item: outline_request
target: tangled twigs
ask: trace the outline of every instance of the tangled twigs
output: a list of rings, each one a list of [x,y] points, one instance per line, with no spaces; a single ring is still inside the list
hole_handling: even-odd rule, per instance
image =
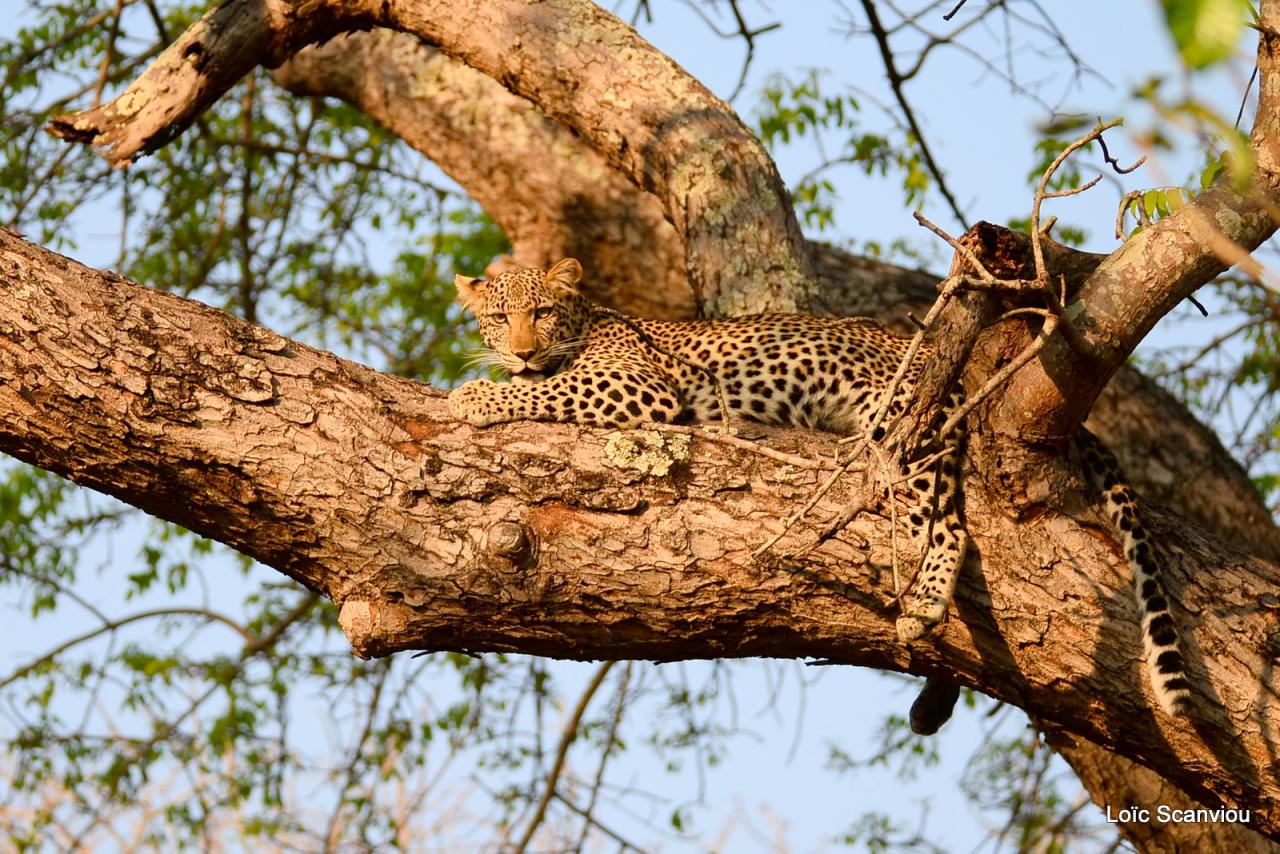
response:
[[[1132,207],[1135,220],[1142,228],[1149,228],[1153,223],[1142,202],[1146,194],[1151,191],[1166,193],[1173,191],[1184,192],[1181,187],[1171,186],[1161,186],[1152,188],[1134,190],[1127,193],[1121,198],[1118,208],[1115,223],[1115,237],[1119,240],[1125,240],[1124,223],[1124,217]]]
[[[897,391],[923,343],[925,332],[934,322],[961,284],[961,280],[952,277],[942,283],[938,297],[910,342],[889,385],[882,394],[880,404],[868,425],[859,435],[846,437],[840,440],[841,444],[857,442],[848,460],[821,484],[805,505],[797,512],[782,519],[783,529],[751,553],[757,558],[772,549],[800,520],[804,518],[831,489],[843,474],[853,469],[886,417]],[[895,480],[885,474],[877,478],[878,482],[888,484]]]
[[[832,520],[824,530],[820,533],[814,543],[791,554],[790,557],[797,557],[825,543],[842,530],[861,513],[871,508],[865,498],[860,498],[846,506],[839,516]],[[866,548],[865,540],[859,546]]]
[[[981,281],[990,284],[999,285],[1002,281],[990,273],[969,247],[962,244],[919,212],[915,210],[913,217],[917,223],[931,231],[946,242],[969,263]],[[928,317],[937,316],[932,308]],[[922,327],[928,327],[928,322],[922,322]],[[934,310],[938,308],[939,303],[935,302]]]
[[[1024,349],[1016,358],[987,380],[979,391],[969,399],[951,415],[939,430],[938,436],[945,439],[967,416],[978,405],[1012,377],[1014,373],[1036,356],[1056,330],[1059,324],[1059,317],[1052,312],[1042,312],[1045,320],[1034,341]]]
[[[1116,159],[1110,153],[1106,144],[1105,139],[1099,130],[1097,138],[1101,148],[1105,162],[1118,174],[1129,174],[1145,163],[1147,158],[1144,154],[1129,167],[1121,167]],[[1100,118],[1098,123],[1101,125]],[[1112,124],[1118,124],[1118,121]]]
[[[798,522],[807,515],[830,490],[843,474],[853,469],[857,457],[855,456],[833,472],[820,486],[811,497],[804,507],[795,513],[782,519],[783,529],[772,538],[752,552],[752,558],[758,558],[774,547],[790,530]]]
[[[1096,185],[1101,176],[1075,189],[1056,192],[1047,192],[1047,185],[1060,166],[1071,154],[1095,140],[1102,141],[1102,136],[1105,131],[1122,123],[1120,119],[1105,123],[1099,122],[1093,129],[1064,148],[1043,173],[1037,187],[1031,210],[1030,231],[1037,282],[1047,282],[1048,276],[1044,262],[1040,221],[1040,208],[1045,198],[1055,198],[1078,194]],[[1102,143],[1104,158],[1118,172],[1125,173],[1137,168],[1143,161],[1139,161],[1127,169],[1121,169]]]
[[[896,541],[895,485],[901,481],[904,471],[921,471],[946,452],[941,452],[910,466],[879,444],[882,437],[892,437],[890,429],[881,429],[903,383],[918,354],[927,333],[960,288],[1018,295],[1037,294],[1044,300],[1044,308],[1018,307],[1001,315],[1000,320],[1029,313],[1043,318],[1044,322],[1034,339],[1017,357],[989,378],[975,394],[948,416],[934,438],[943,440],[979,405],[1040,352],[1053,334],[1061,330],[1069,346],[1086,358],[1095,350],[1072,324],[1072,311],[1066,307],[1066,279],[1060,276],[1056,289],[1046,267],[1042,240],[1053,222],[1041,223],[1041,208],[1044,200],[1081,194],[1097,184],[1101,176],[1073,189],[1050,191],[1047,186],[1056,172],[1070,155],[1097,139],[1101,143],[1103,132],[1120,124],[1119,120],[1100,124],[1067,146],[1048,166],[1038,182],[1031,210],[1030,235],[1035,271],[1034,279],[1002,279],[993,274],[972,250],[917,212],[914,219],[949,244],[969,269],[952,274],[940,285],[938,297],[923,320],[912,319],[918,327],[882,395],[875,413],[860,434],[840,440],[841,444],[855,443],[850,459],[822,482],[802,508],[782,519],[782,530],[752,553],[757,558],[775,546],[801,519],[805,518],[861,456],[869,450],[878,458],[875,464],[868,467],[878,488],[888,496],[894,531],[894,573],[895,593],[900,593]],[[819,536],[816,545],[827,540],[863,509],[860,503],[845,509]],[[1127,168],[1120,167],[1103,144],[1104,160],[1122,174],[1137,168],[1141,160]]]

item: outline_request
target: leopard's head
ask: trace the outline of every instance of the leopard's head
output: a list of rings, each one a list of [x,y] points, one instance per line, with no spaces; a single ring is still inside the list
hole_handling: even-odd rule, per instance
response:
[[[457,275],[455,279],[459,302],[477,316],[480,332],[490,351],[480,361],[501,364],[515,380],[535,380],[552,373],[571,360],[581,344],[581,337],[590,314],[589,304],[577,289],[583,270],[578,260],[567,258],[558,262],[545,272],[531,268],[512,269],[488,280]]]

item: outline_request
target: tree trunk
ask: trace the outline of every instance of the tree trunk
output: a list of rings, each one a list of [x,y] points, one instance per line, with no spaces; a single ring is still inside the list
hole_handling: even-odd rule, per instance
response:
[[[981,690],[1150,767],[1198,798],[1254,809],[1257,828],[1278,835],[1268,724],[1278,705],[1269,688],[1279,566],[1239,552],[1183,520],[1149,508],[1186,634],[1189,665],[1201,688],[1189,721],[1166,719],[1145,697],[1135,610],[1116,545],[1079,491],[1030,520],[1010,520],[992,471],[976,470],[966,478],[966,518],[973,546],[950,619],[931,639],[906,649],[895,638],[889,523],[866,513],[828,543],[808,551],[818,530],[849,501],[871,498],[851,476],[772,552],[755,561],[750,554],[827,472],[816,460],[831,458],[831,436],[763,429],[769,448],[759,451],[694,430],[605,431],[562,424],[514,424],[477,431],[452,421],[438,392],[357,366],[185,300],[90,270],[4,233],[0,243],[0,449],[239,549],[333,599],[354,649],[365,656],[410,649],[512,650],[568,658],[810,657],[946,677]]]

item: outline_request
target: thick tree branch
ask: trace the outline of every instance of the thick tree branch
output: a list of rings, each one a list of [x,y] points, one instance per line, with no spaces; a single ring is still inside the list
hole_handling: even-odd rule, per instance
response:
[[[505,232],[514,247],[510,264],[546,268],[563,257],[576,257],[590,273],[585,283],[590,296],[628,314],[681,320],[697,314],[685,272],[685,248],[654,196],[639,190],[569,129],[553,121],[530,102],[505,90],[497,81],[450,58],[407,34],[380,29],[365,33],[352,33],[302,51],[275,71],[276,81],[294,94],[334,96],[352,104],[448,172]]]
[[[1037,520],[1018,523],[1005,516],[998,486],[975,473],[966,484],[967,523],[974,546],[951,620],[928,642],[904,649],[893,632],[888,524],[867,515],[820,549],[759,564],[749,559],[757,538],[778,529],[778,519],[820,476],[720,443],[651,431],[610,432],[567,425],[517,424],[477,432],[451,421],[437,392],[353,365],[187,301],[82,267],[6,233],[0,236],[0,449],[239,548],[333,598],[355,649],[369,656],[407,649],[500,649],[574,658],[813,657],[942,676],[969,684],[1151,767],[1201,799],[1257,809],[1259,830],[1280,835],[1274,807],[1280,794],[1269,759],[1277,705],[1270,668],[1280,566],[1241,554],[1178,519],[1154,511],[1153,526],[1168,555],[1168,576],[1190,634],[1189,661],[1205,690],[1189,723],[1166,719],[1145,699],[1128,577],[1114,543],[1079,497],[1063,499],[1071,517],[1047,507]],[[784,543],[798,549],[861,488],[855,480]],[[830,450],[829,436],[770,430],[770,444],[815,455]]]
[[[275,66],[308,45],[325,41],[339,32],[382,26],[413,34],[542,106],[548,115],[572,128],[624,175],[659,199],[687,250],[686,268],[699,299],[720,314],[806,308],[812,296],[812,271],[785,187],[763,146],[728,106],[618,19],[586,0],[552,0],[532,5],[514,0],[484,0],[463,11],[449,0],[229,0],[184,32],[127,91],[101,108],[56,119],[50,130],[63,137],[104,147],[108,160],[121,165],[162,145],[186,127],[255,65]],[[723,206],[725,186],[734,188],[732,206]]]
[[[1255,166],[1247,191],[1236,191],[1226,178],[1174,213],[1132,237],[1106,259],[1080,289],[1075,326],[1097,356],[1086,360],[1059,335],[1046,346],[1039,359],[1016,377],[992,419],[995,429],[1019,434],[1031,441],[1057,441],[1074,433],[1103,387],[1156,322],[1193,292],[1274,234],[1280,217],[1280,47],[1272,38],[1260,37],[1257,56],[1260,79],[1258,110],[1250,140]],[[1262,0],[1259,21],[1263,31],[1280,26],[1280,0]]]
[[[419,65],[422,48],[406,35],[355,34],[321,47],[308,49],[281,68],[276,77],[296,93],[333,95],[353,103],[442,165],[508,229],[559,248],[571,244],[584,224],[590,233],[633,233],[650,220],[630,217],[643,203],[624,204],[627,192],[641,200],[646,197],[628,184],[620,198],[607,182],[600,183],[599,203],[574,183],[580,163],[598,157],[582,141],[482,75],[474,74],[473,96],[485,108],[465,111],[470,124],[466,144],[449,145],[449,133],[436,126],[452,127],[460,110],[453,93],[463,88],[456,81],[443,87],[421,85],[422,68],[448,63],[437,55]],[[1178,508],[1185,515],[1273,560],[1280,559],[1280,535],[1247,478],[1210,432],[1190,417],[1183,406],[1126,366],[1106,388],[1091,414],[1090,426],[1120,455],[1126,471],[1146,496]],[[937,277],[854,256],[819,244],[811,244],[824,309],[837,314],[872,315],[907,332],[906,308],[922,316],[934,294]],[[1077,771],[1099,805],[1130,803],[1134,791],[1160,791],[1161,803],[1187,807],[1195,804],[1152,771],[1078,738],[1055,740],[1055,745]],[[670,255],[661,227],[616,259],[607,239],[593,242],[590,257],[606,269],[596,298],[616,306],[650,291],[649,258]],[[1164,824],[1154,828],[1122,828],[1131,840],[1156,850],[1194,850],[1205,838],[1196,826]],[[1095,269],[1100,259],[1047,242],[1053,274],[1065,274],[1078,285]],[[1247,828],[1220,824],[1218,843],[1237,850],[1266,850],[1270,844]],[[524,174],[514,188],[492,178],[496,161],[524,164],[536,159],[539,169]],[[558,213],[571,206],[592,209],[599,217],[586,224],[569,223]],[[1016,248],[1015,273],[1023,275],[1029,254],[1024,235]],[[549,226],[524,230],[521,223],[505,224],[515,206],[520,216]],[[402,93],[400,109],[384,109],[383,90]],[[526,123],[529,131],[515,134],[505,128]],[[527,181],[537,184],[537,193],[521,192]],[[1199,485],[1194,491],[1178,488],[1189,481]],[[393,52],[383,46],[405,43]]]

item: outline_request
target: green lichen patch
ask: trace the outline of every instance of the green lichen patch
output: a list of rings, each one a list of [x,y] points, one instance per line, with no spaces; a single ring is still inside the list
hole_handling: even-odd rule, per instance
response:
[[[607,459],[620,468],[634,469],[644,474],[661,477],[667,475],[676,463],[686,460],[689,455],[690,438],[684,434],[666,435],[657,430],[637,430],[612,433],[606,444],[604,452]]]

